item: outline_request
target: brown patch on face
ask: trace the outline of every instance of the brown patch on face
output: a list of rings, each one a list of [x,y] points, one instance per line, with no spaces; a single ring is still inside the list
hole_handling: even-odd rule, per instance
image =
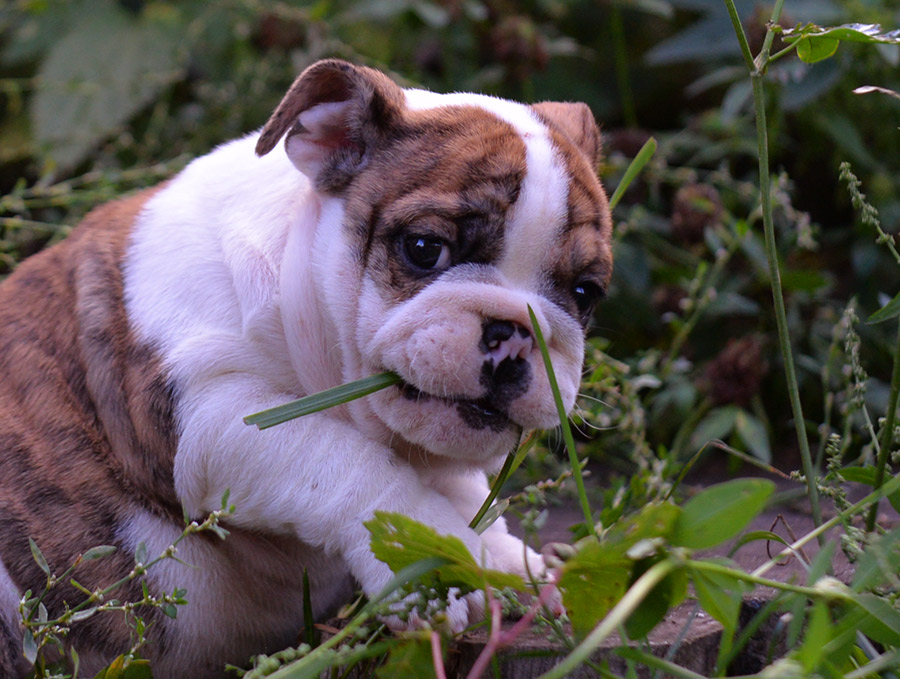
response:
[[[546,125],[567,137],[569,141],[585,155],[592,167],[596,168],[602,158],[601,136],[597,124],[589,107],[585,103],[553,102],[542,102],[531,106]]]
[[[568,180],[567,216],[558,251],[559,255],[551,275],[553,289],[547,295],[581,321],[582,325],[587,325],[594,304],[579,307],[579,301],[585,299],[575,292],[579,288],[596,301],[604,297],[612,274],[612,219],[606,194],[596,175],[591,160],[580,147],[575,146],[569,136],[551,127],[551,139],[567,171]]]
[[[442,240],[449,248],[449,266],[464,264],[490,264],[500,257],[503,247],[507,213],[517,198],[525,172],[525,145],[515,128],[491,114],[475,107],[448,107],[409,113],[395,129],[387,145],[348,192],[345,223],[349,226],[363,264],[383,289],[391,288],[397,301],[408,299],[443,272],[446,268],[430,269],[419,267],[408,255],[404,245],[407,238],[417,236]]]
[[[32,559],[27,539],[32,536],[57,574],[91,546],[118,543],[116,531],[136,510],[145,509],[180,522],[181,513],[173,485],[173,462],[176,440],[172,411],[172,388],[153,349],[139,345],[131,334],[124,309],[121,264],[130,228],[151,191],[101,207],[90,214],[66,241],[25,261],[0,287],[0,461],[0,557],[19,589],[43,590],[44,576]],[[128,648],[128,630],[118,616],[99,616],[86,626],[76,626],[70,639],[74,645],[119,653]],[[106,559],[84,563],[74,576],[90,589],[110,584],[129,572],[133,564],[132,554],[120,552]],[[45,602],[51,612],[60,613],[64,599],[72,603],[84,597],[66,586],[58,586]],[[117,598],[141,597],[137,582],[116,593]]]

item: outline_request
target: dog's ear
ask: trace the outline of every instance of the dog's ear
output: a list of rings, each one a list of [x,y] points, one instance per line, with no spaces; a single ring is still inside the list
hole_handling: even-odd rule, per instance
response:
[[[384,132],[400,118],[405,101],[402,90],[385,75],[375,70],[334,59],[317,62],[305,69],[295,81],[263,128],[256,146],[257,155],[262,156],[272,150],[282,136],[287,135],[285,143],[287,154],[297,168],[312,179],[318,189],[327,192],[337,192],[347,184],[354,175],[364,168],[372,151],[376,147]]]
[[[600,131],[589,107],[583,103],[541,102],[531,106],[542,120],[568,137],[570,141],[586,155],[592,167],[596,168],[602,159],[602,148]]]

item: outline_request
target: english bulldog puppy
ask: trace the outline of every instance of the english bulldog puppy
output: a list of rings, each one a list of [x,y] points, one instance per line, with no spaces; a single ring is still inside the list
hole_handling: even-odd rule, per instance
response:
[[[402,89],[380,72],[332,59],[311,65],[298,77],[262,131],[221,146],[161,186],[95,209],[67,240],[23,262],[0,288],[0,678],[27,672],[17,605],[25,590],[41,591],[46,578],[32,557],[27,538],[33,538],[56,574],[94,545],[117,545],[115,556],[79,565],[74,577],[93,591],[130,572],[139,542],[155,556],[183,532],[183,515],[200,520],[219,507],[226,488],[235,507],[227,540],[197,537],[182,542],[177,556],[150,570],[145,578],[155,594],[186,588],[188,602],[174,619],[144,611],[154,625],[145,652],[157,678],[221,677],[226,662],[244,666],[249,656],[294,645],[303,623],[302,572],[309,573],[313,613],[320,618],[348,599],[356,586],[372,596],[392,575],[371,553],[365,523],[376,510],[399,512],[461,539],[486,566],[520,574],[542,571],[541,558],[508,533],[501,518],[480,536],[467,526],[487,493],[486,472],[495,470],[525,430],[558,426],[558,416],[526,306],[532,306],[548,346],[566,408],[573,407],[582,369],[585,327],[611,276],[611,222],[607,199],[596,177],[600,135],[587,105],[563,103],[525,105],[483,95]],[[244,416],[320,390],[387,370],[397,373],[403,383],[357,401],[261,431],[242,422]],[[129,629],[120,614],[104,614],[74,625],[67,641],[80,653],[82,675],[89,676],[129,647]],[[84,595],[62,583],[44,601],[52,616]],[[457,628],[467,624],[466,598],[449,611]],[[121,601],[141,598],[137,580],[115,595]]]

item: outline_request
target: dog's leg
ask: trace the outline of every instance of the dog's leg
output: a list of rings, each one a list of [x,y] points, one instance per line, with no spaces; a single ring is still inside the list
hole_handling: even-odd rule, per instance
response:
[[[542,557],[518,538],[509,533],[505,519],[501,516],[494,521],[481,535],[482,542],[495,568],[527,577],[541,578],[546,575],[546,568]],[[471,521],[490,492],[485,474],[481,471],[471,471],[466,473],[450,474],[444,472],[428,475],[426,483],[448,498],[459,514]]]
[[[327,413],[318,413],[262,431],[244,425],[242,416],[288,401],[292,395],[271,392],[271,379],[244,373],[227,373],[183,390],[185,407],[179,418],[181,434],[175,465],[175,480],[179,495],[192,517],[218,508],[223,491],[230,488],[230,501],[237,507],[232,522],[244,527],[297,536],[303,542],[344,558],[351,572],[368,595],[376,594],[391,578],[389,567],[375,559],[370,550],[369,535],[363,524],[378,510],[399,512],[433,527],[437,532],[455,534],[476,556],[482,552],[481,540],[445,496],[423,484],[415,470],[395,455],[391,449],[362,435],[357,429]]]

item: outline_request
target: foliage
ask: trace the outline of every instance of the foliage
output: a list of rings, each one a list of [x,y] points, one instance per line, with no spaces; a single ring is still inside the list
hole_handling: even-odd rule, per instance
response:
[[[376,677],[441,675],[449,638],[438,622],[451,595],[482,591],[492,628],[488,645],[472,670],[473,678],[535,622],[551,632],[568,655],[546,677],[559,677],[590,660],[596,646],[617,631],[636,642],[619,650],[628,661],[673,676],[695,676],[671,661],[650,655],[640,641],[677,602],[688,597],[725,629],[714,674],[723,675],[756,624],[775,611],[788,612],[788,653],[759,676],[863,677],[900,669],[898,529],[878,526],[879,497],[899,508],[896,408],[900,387],[896,231],[900,222],[899,9],[890,0],[779,0],[774,12],[752,0],[529,1],[395,2],[324,0],[314,3],[236,1],[16,0],[0,9],[0,272],[67,233],[92,205],[160,181],[212,146],[261,124],[298,71],[318,57],[336,55],[392,70],[402,78],[440,90],[478,90],[519,99],[586,100],[605,124],[607,155],[599,171],[616,193],[616,274],[589,338],[585,378],[571,436],[544,438],[510,455],[474,525],[480,531],[505,511],[517,513],[530,536],[538,531],[548,504],[576,495],[584,519],[573,531],[573,545],[554,545],[551,574],[569,613],[566,620],[544,614],[554,588],[484,572],[460,543],[400,517],[380,515],[370,524],[374,551],[398,573],[385,592],[348,614],[333,637],[257,658],[245,676],[316,677],[328,669],[356,667]],[[728,560],[696,553],[732,541],[774,496],[769,482],[738,479],[693,493],[684,483],[688,472],[717,464],[725,451],[728,470],[776,475],[799,466],[811,507],[822,494],[837,513],[783,551],[801,559],[802,546],[839,526],[841,546],[857,567],[850,584],[828,576],[832,546],[824,546],[802,585],[766,579],[779,557],[749,573]],[[42,659],[76,617],[113,611],[133,617],[136,644],[105,670],[105,677],[148,676],[138,654],[146,636],[135,607],[179,605],[179,591],[130,603],[86,603],[67,612],[42,611],[39,595],[23,599],[23,618],[37,670],[68,671]],[[379,621],[417,608],[431,614],[433,626],[390,637]],[[756,586],[774,587],[776,597],[745,627],[739,621],[741,599]],[[650,136],[651,128],[659,148],[632,184],[628,169]],[[735,548],[755,539],[788,543],[770,530],[738,536]],[[509,631],[500,629],[501,609],[519,606],[520,619]],[[362,393],[344,390],[317,398],[316,409]],[[867,498],[851,502],[850,483],[872,489]],[[523,609],[510,589],[536,595]],[[383,388],[392,378],[383,376],[364,389]]]

